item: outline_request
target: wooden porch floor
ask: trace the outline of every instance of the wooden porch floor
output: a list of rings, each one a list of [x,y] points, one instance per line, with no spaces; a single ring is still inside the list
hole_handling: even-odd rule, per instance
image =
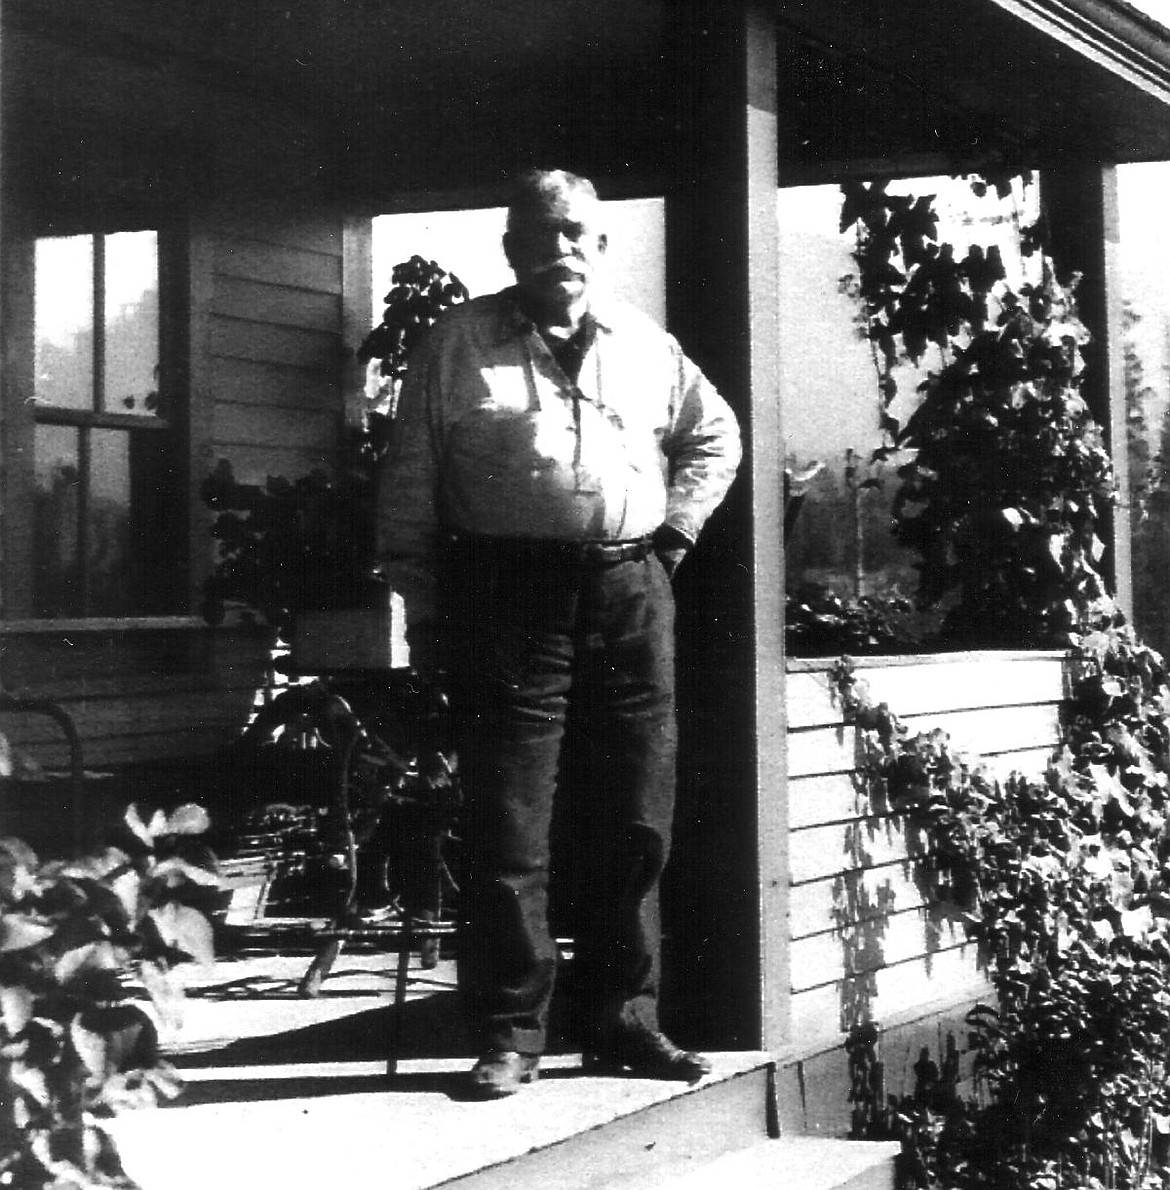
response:
[[[742,1134],[744,1145],[766,1138],[767,1058],[759,1054],[714,1054],[715,1072],[695,1088],[640,1079],[583,1077],[578,1054],[555,1054],[545,1061],[540,1082],[510,1100],[470,1103],[460,1096],[461,1075],[472,1064],[453,994],[453,964],[445,958],[434,971],[412,966],[401,1059],[394,1079],[387,1079],[385,1062],[395,955],[344,951],[320,998],[306,1001],[295,993],[309,956],[261,953],[226,959],[190,982],[183,1029],[166,1041],[168,1055],[185,1077],[186,1089],[177,1102],[160,1108],[123,1115],[109,1125],[128,1172],[146,1190],[252,1190],[260,1185],[302,1190],[375,1184],[394,1190],[462,1184],[509,1186],[654,1186],[727,1147],[728,1135]],[[607,1133],[605,1160],[574,1158],[565,1142],[596,1141],[598,1130],[626,1121],[626,1129]],[[686,1099],[681,1130],[653,1114],[662,1106]],[[527,1155],[543,1162],[531,1181],[518,1161]],[[618,1182],[611,1180],[614,1168],[625,1168]]]

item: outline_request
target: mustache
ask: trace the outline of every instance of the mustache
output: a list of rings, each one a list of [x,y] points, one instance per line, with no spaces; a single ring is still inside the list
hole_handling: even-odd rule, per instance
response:
[[[579,255],[575,254],[569,257],[559,257],[553,260],[541,263],[533,267],[532,272],[536,275],[541,275],[560,270],[565,270],[581,274],[584,270],[584,259]]]

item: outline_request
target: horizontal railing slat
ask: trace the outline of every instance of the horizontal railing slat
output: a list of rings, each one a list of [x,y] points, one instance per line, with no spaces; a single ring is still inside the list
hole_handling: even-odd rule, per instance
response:
[[[841,979],[842,975],[856,975],[880,970],[890,965],[951,948],[967,941],[962,927],[948,919],[932,919],[928,911],[919,907],[851,926],[846,931],[836,930],[793,941],[791,954],[792,988],[795,993]]]
[[[1047,655],[1010,655],[1005,658],[993,653],[953,659],[923,659],[919,664],[886,666],[857,663],[855,676],[867,684],[872,701],[886,703],[900,716],[989,707],[1060,701],[1066,696],[1064,672],[1059,660]],[[800,728],[838,721],[842,717],[830,673],[821,671],[787,673],[787,704],[789,729]]]
[[[907,717],[902,719],[910,734],[940,729],[948,734],[955,751],[985,756],[1054,744],[1059,738],[1059,704],[1041,704],[1027,706],[991,708]],[[858,762],[856,733],[853,728],[839,724],[791,731],[788,736],[789,777],[852,771]]]
[[[839,1044],[842,1032],[853,1026],[869,1021],[878,1021],[903,1014],[913,1007],[939,1001],[988,999],[993,995],[986,979],[975,967],[975,945],[967,943],[885,968],[871,975],[847,979],[794,994],[791,1000],[791,1028],[793,1037],[799,1039],[802,1048],[812,1047],[819,1041],[829,1044]],[[918,1057],[916,1053],[909,1056],[910,1065]]]

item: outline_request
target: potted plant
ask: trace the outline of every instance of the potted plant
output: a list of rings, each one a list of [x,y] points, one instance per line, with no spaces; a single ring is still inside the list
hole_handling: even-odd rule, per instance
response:
[[[335,474],[317,471],[295,480],[271,475],[263,485],[238,483],[229,461],[222,459],[203,485],[202,497],[217,515],[211,532],[218,542],[216,566],[204,586],[203,615],[211,624],[222,622],[227,604],[243,605],[246,614],[258,615],[292,646],[294,664],[304,672],[389,665],[393,662],[390,627],[391,591],[377,578],[374,539],[375,500],[378,471],[389,449],[395,405],[410,353],[442,310],[468,299],[468,290],[457,277],[417,255],[394,267],[381,323],[368,334],[356,352],[369,373],[360,423],[349,431]]]

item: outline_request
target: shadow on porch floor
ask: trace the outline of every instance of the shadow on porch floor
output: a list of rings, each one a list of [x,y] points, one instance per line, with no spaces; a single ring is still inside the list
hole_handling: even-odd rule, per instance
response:
[[[454,1184],[472,1186],[653,1187],[727,1148],[762,1141],[766,1137],[767,1056],[750,1053],[715,1054],[715,1073],[695,1088],[640,1079],[583,1077],[578,1054],[554,1054],[545,1061],[539,1083],[512,1099],[487,1103],[467,1102],[460,1094],[463,1073],[472,1062],[453,993],[453,963],[444,959],[434,971],[412,966],[400,1062],[394,1079],[385,1077],[394,955],[344,951],[318,1000],[298,998],[296,987],[309,955],[258,953],[225,959],[190,985],[183,1030],[168,1042],[168,1055],[185,1076],[186,1090],[177,1102],[158,1109],[124,1115],[110,1125],[129,1174],[146,1190],[253,1190],[261,1185],[295,1190],[376,1185],[395,1190]]]

